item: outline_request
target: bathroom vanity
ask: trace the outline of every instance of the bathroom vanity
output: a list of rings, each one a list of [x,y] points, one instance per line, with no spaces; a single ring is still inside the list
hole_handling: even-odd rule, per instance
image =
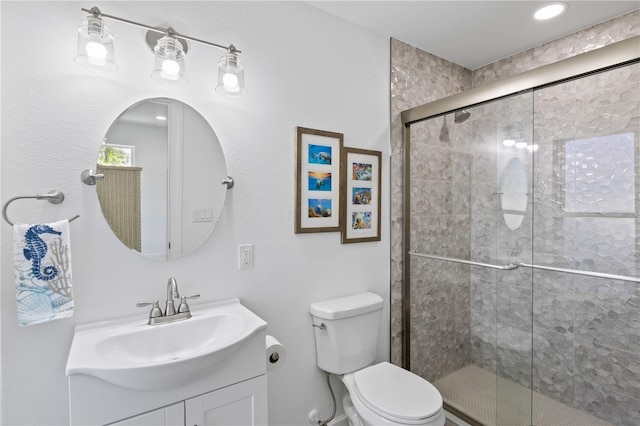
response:
[[[121,426],[153,425],[158,426],[213,425],[235,425],[239,426],[250,425],[267,425],[267,387],[266,376],[262,376],[229,386],[161,408],[109,424]]]
[[[76,327],[67,363],[66,373],[69,378],[70,425],[107,425],[266,425],[268,421],[265,347],[266,323],[242,305],[237,298],[192,307],[193,316],[187,320],[159,325],[148,325],[144,317],[80,326]]]

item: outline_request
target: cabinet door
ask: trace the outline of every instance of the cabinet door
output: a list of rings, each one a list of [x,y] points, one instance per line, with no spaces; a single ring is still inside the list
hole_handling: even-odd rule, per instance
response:
[[[185,406],[183,401],[172,405],[143,414],[136,416],[115,423],[109,424],[112,426],[185,426]]]
[[[185,401],[186,407],[186,426],[266,426],[268,421],[267,406],[267,389],[266,374],[257,378],[226,387]]]

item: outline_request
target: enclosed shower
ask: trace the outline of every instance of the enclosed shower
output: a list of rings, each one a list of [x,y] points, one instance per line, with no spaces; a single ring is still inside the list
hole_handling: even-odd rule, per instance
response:
[[[635,37],[504,80],[402,112],[404,158],[403,205],[402,358],[405,367],[431,381],[441,391],[447,408],[473,425],[640,425],[640,108],[640,37]]]

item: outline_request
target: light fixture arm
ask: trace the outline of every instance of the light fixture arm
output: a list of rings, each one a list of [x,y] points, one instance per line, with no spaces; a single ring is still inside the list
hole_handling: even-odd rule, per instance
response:
[[[236,49],[233,44],[226,46],[207,41],[182,34],[178,33],[172,28],[165,29],[154,27],[134,21],[103,13],[102,13],[98,7],[93,7],[90,9],[81,8],[82,11],[90,14],[97,18],[106,18],[138,27],[162,34],[167,34],[172,30],[172,36],[222,49],[232,53],[241,53],[241,51]]]

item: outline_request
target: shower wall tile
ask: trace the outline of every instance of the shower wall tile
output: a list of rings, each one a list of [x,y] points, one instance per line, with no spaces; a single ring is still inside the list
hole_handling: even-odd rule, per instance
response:
[[[533,390],[570,406],[573,405],[574,396],[573,375],[552,370],[539,365],[538,363],[534,363],[533,372]],[[534,398],[534,403],[536,402]]]
[[[576,47],[577,53],[583,53],[619,41],[621,41],[635,35],[640,35],[640,9],[591,27],[576,33]]]
[[[412,152],[411,157],[415,159],[420,159],[421,161],[413,161],[411,164],[411,179],[439,181],[446,181],[450,182],[452,178],[453,161],[452,160],[453,153],[451,149],[444,147],[437,147],[424,143],[419,143],[412,142],[411,147]]]
[[[637,83],[610,88],[606,90],[585,92],[577,91],[576,96],[576,108],[579,113],[575,117],[575,123],[577,130],[577,136],[585,136],[598,135],[627,130],[633,130],[637,128],[637,118],[640,114],[640,101],[637,95]]]
[[[468,257],[469,253],[469,234],[470,218],[467,216],[454,216],[440,215],[438,216],[415,216],[411,218],[411,244],[412,248],[420,253],[434,253],[442,256],[457,257]]]
[[[463,312],[469,310],[468,271],[468,267],[463,265],[443,265],[431,260],[416,261],[412,268],[412,275],[416,276],[412,284],[411,305],[415,318],[419,321],[428,322],[445,317],[452,312]]]
[[[497,283],[496,290],[496,319],[499,324],[508,324],[510,329],[525,331],[530,333],[532,328],[532,313],[533,293],[531,287],[522,287]]]
[[[605,346],[634,353],[640,353],[640,310],[633,309],[618,305],[596,304],[589,299],[576,303],[575,318],[575,328],[574,332],[576,341],[590,341]]]
[[[526,387],[532,387],[532,360],[531,356],[532,346],[532,339],[531,328],[527,331],[509,326],[505,326],[506,322],[499,322],[496,339],[496,373],[502,377],[507,378],[520,385]]]
[[[471,232],[471,243],[472,247],[484,247],[495,246],[495,243],[497,235],[496,215],[478,215],[474,215],[474,220]]]
[[[640,354],[627,352],[602,346],[597,343],[585,341],[575,342],[576,372],[581,379],[598,385],[605,389],[621,393],[640,400]]]
[[[574,253],[577,269],[596,270],[601,272],[625,275],[635,275],[636,255],[635,218],[579,217],[576,221],[576,228],[575,247],[581,248]]]
[[[596,74],[573,81],[571,85],[567,85],[569,89],[576,93],[589,93],[607,91],[614,89],[618,89],[621,87],[627,87],[631,84],[638,84],[640,81],[640,64],[634,64],[623,67]],[[542,92],[549,90],[551,88],[545,88]],[[563,84],[552,87],[565,86]],[[554,89],[558,91],[562,89]]]
[[[480,279],[472,279],[471,284],[471,293],[470,297],[471,307],[471,327],[482,324],[487,324],[495,326],[496,322],[496,286],[495,281],[484,280]]]
[[[470,343],[471,347],[470,360],[475,364],[493,373],[496,373],[496,363],[497,359],[496,344],[496,326],[495,322],[488,322],[472,325],[470,332]]]
[[[575,219],[570,217],[563,217],[535,216],[534,223],[535,235],[533,239],[533,249],[536,255],[543,254],[558,256],[564,256],[570,249],[572,254],[575,241]]]
[[[607,279],[594,277],[587,277],[585,276],[576,281],[575,290],[575,300],[578,302],[592,301],[595,305],[618,305],[625,308],[640,310],[640,283]]]
[[[411,199],[410,204],[412,212],[419,212],[418,214],[426,216],[436,216],[451,215],[453,209],[452,202],[454,189],[450,181],[441,181],[417,179],[412,179],[412,186],[410,189],[410,195]]]
[[[572,337],[574,330],[574,325],[575,305],[573,293],[562,289],[551,292],[538,289],[538,282],[536,278],[535,287],[535,296],[533,302],[533,323],[537,330],[541,333],[546,330]]]
[[[403,208],[403,158],[402,129],[400,114],[403,110],[466,90],[471,87],[471,71],[395,39],[391,39],[391,255],[391,332],[392,362],[401,364],[402,318],[402,298]],[[440,119],[436,124],[427,122],[412,126],[412,156],[417,159],[411,163],[420,165],[414,171],[416,176],[433,185],[412,191],[412,200],[416,202],[415,206],[426,206],[433,213],[455,214],[451,218],[423,216],[419,219],[421,223],[432,225],[416,232],[412,232],[411,239],[418,242],[415,248],[450,251],[450,255],[468,255],[469,245],[468,231],[465,238],[461,232],[451,244],[448,235],[443,237],[441,226],[457,229],[469,229],[468,211],[470,204],[470,185],[464,183],[464,170],[466,158],[463,151],[454,153],[451,149],[459,151],[458,144],[451,144],[451,138],[460,136],[457,129],[453,128],[453,120],[448,120],[449,141],[439,141],[443,123]],[[452,357],[449,350],[435,348],[426,364],[444,365]],[[447,193],[439,190],[447,187],[440,182],[451,182],[454,168],[456,175],[455,184],[467,189]],[[468,340],[464,351],[454,344],[450,351],[459,351],[468,362]],[[434,196],[450,197],[448,203],[432,202]],[[413,312],[421,312],[425,307],[416,305]],[[467,215],[467,220],[459,220],[460,215]],[[469,296],[460,299],[468,304]],[[465,285],[458,289],[464,295]],[[466,293],[469,285],[467,276]],[[425,160],[430,162],[425,168]],[[437,207],[439,203],[447,207]],[[424,234],[428,240],[421,239]],[[433,321],[445,321],[441,318]]]
[[[538,367],[570,375],[574,373],[574,344],[573,335],[568,333],[560,333],[543,328],[534,327],[533,332],[533,362]]]
[[[581,379],[576,377],[574,380],[574,406],[579,409],[586,411],[598,417],[620,426],[635,426],[640,424],[640,400],[617,392],[608,390],[601,386]]]
[[[411,358],[411,371],[432,382],[461,368],[469,363],[468,324],[468,309],[466,313],[462,312],[458,313],[458,318],[452,314],[436,320],[416,326],[412,323],[411,334],[411,343],[412,347]],[[441,356],[444,352],[448,356]]]

